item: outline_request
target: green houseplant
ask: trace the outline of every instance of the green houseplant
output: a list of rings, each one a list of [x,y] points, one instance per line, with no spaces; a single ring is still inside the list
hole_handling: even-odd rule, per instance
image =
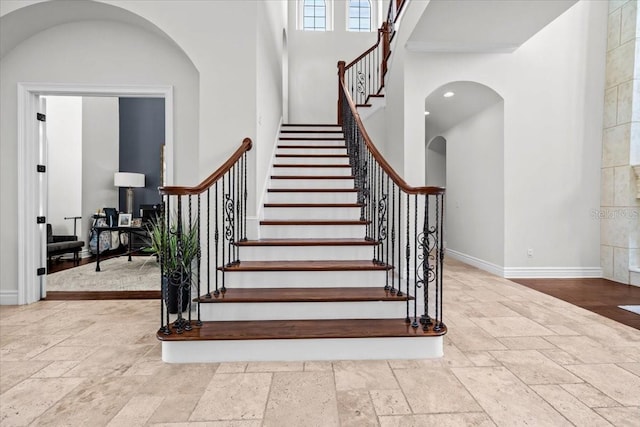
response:
[[[182,259],[178,255],[178,238],[177,234],[178,226],[177,220],[170,223],[169,227],[158,216],[147,225],[148,238],[148,247],[146,251],[156,256],[163,265],[162,285],[167,299],[166,303],[169,313],[174,314],[178,312],[179,289],[182,289],[182,303],[179,311],[184,312],[188,306],[190,295],[191,273],[193,272],[192,264],[197,257],[199,248],[198,233],[198,220],[193,220],[190,228],[187,222],[181,219],[182,239]],[[178,218],[176,213],[172,218]]]

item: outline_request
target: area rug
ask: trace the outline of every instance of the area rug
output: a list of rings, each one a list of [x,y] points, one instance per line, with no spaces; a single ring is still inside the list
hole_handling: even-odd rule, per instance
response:
[[[127,256],[107,259],[100,262],[101,272],[95,272],[95,263],[88,264],[54,273],[47,275],[46,291],[110,291],[145,290],[160,290],[160,268],[154,257],[141,256],[133,257],[130,263]]]
[[[620,305],[618,307],[623,309],[640,315],[640,305]]]

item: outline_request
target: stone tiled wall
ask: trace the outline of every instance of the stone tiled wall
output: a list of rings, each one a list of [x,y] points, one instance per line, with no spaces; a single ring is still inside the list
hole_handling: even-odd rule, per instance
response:
[[[601,264],[605,278],[624,283],[630,283],[640,286],[640,257],[639,234],[640,208],[637,178],[633,166],[640,165],[640,17],[637,0],[610,0],[609,5],[608,34],[606,72],[606,83],[603,138],[601,192],[601,209],[593,214],[595,219],[601,220]],[[635,168],[639,173],[640,168]]]

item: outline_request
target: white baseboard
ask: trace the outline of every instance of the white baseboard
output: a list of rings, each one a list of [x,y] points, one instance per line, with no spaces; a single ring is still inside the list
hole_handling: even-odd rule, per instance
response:
[[[603,270],[599,267],[503,267],[469,255],[450,249],[446,249],[447,256],[501,277],[508,278],[603,278]]]
[[[18,291],[16,290],[0,290],[0,305],[18,305]]]
[[[603,272],[600,267],[506,267],[504,270],[504,277],[507,278],[603,278]]]
[[[452,258],[483,270],[501,277],[504,277],[504,268],[498,265],[489,262],[466,254],[447,248],[446,251],[446,255]]]

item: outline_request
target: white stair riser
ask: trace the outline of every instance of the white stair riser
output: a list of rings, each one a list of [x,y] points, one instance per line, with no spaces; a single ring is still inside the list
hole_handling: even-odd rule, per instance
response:
[[[299,287],[303,286],[310,287],[373,287],[377,286],[384,287],[386,280],[386,270],[360,270],[356,271],[241,271],[225,272],[225,286],[229,288],[250,288]]]
[[[352,169],[349,167],[324,167],[320,168],[314,167],[279,167],[273,166],[273,176],[300,176],[298,175],[307,176],[352,176]]]
[[[300,320],[323,319],[351,319],[402,318],[406,312],[406,301],[365,301],[363,302],[278,302],[244,303],[216,303],[200,304],[202,321],[233,321],[256,320]]]
[[[299,130],[282,129],[280,133],[280,137],[311,138],[344,138],[344,133],[339,129],[336,128],[325,131],[319,131],[312,129],[307,129],[303,131]],[[310,131],[313,130],[313,132]]]
[[[266,194],[268,203],[357,203],[357,192],[270,192]]]
[[[307,145],[311,146],[316,145],[325,145],[334,146],[340,148],[345,146],[345,140],[323,140],[319,139],[315,140],[291,139],[282,139],[278,141],[278,146],[282,147],[285,146],[292,146]]]
[[[325,360],[382,360],[435,358],[443,356],[443,336],[424,338],[426,337],[358,338],[328,339],[247,340],[207,341],[162,341],[162,360],[167,363],[209,363],[243,361],[302,361]]]
[[[287,154],[310,155],[346,155],[347,153],[346,148],[334,147],[336,148],[285,148],[281,147],[277,149],[277,154]]]
[[[270,187],[276,189],[288,189],[286,188],[295,189],[299,188],[312,189],[323,189],[327,188],[334,189],[350,189],[354,188],[354,180],[350,178],[351,179],[313,179],[298,178],[294,179],[272,179]]]
[[[270,220],[300,220],[304,219],[311,220],[359,220],[361,211],[359,207],[348,208],[342,207],[325,207],[293,208],[289,207],[285,208],[265,207],[265,219]]]
[[[311,131],[315,131],[319,134],[325,134],[329,132],[332,133],[342,133],[342,127],[338,125],[332,126],[322,126],[312,125],[308,126],[283,126],[280,131],[288,131],[284,133],[295,133],[295,131],[302,131],[305,133],[310,133]]]
[[[243,261],[270,261],[293,260],[342,260],[346,259],[355,260],[369,260],[373,258],[373,246],[367,245],[356,245],[352,246],[244,246],[240,248],[240,259]]]
[[[260,238],[264,239],[271,238],[304,238],[308,239],[317,238],[365,238],[365,225],[356,225],[263,225],[260,226]]]
[[[310,165],[317,164],[326,164],[345,165],[349,165],[349,159],[346,157],[277,157],[276,155],[275,162],[277,164],[306,164]]]

